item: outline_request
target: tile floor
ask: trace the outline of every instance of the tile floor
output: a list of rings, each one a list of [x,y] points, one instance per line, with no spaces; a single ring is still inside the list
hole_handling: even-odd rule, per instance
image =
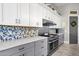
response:
[[[60,46],[57,51],[53,54],[51,55],[54,56],[79,56],[79,45],[75,44],[64,44]]]

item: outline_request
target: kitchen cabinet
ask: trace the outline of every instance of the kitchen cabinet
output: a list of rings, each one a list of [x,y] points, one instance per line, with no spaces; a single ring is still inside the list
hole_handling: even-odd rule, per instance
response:
[[[57,14],[56,10],[55,12],[53,11],[49,11],[51,10],[45,7],[41,5],[43,4],[33,3],[28,4],[30,3],[17,3],[19,4],[15,3],[2,3],[4,4],[0,4],[0,13],[1,11],[0,16],[0,24],[5,25],[10,25],[23,26],[39,27],[42,27],[42,20],[45,19],[49,20],[53,20],[53,22],[55,22],[57,24],[56,27],[61,27],[61,17]]]
[[[64,42],[64,33],[60,34],[59,35],[59,45],[62,45]]]
[[[0,26],[2,23],[2,4],[0,4]]]
[[[50,20],[51,20],[51,14],[50,10],[47,10],[47,14],[46,12],[47,16],[47,19]]]
[[[43,19],[51,20],[51,18],[52,12],[48,9],[44,7],[43,8],[43,12],[42,10],[43,15]]]
[[[13,56],[34,56],[34,46],[31,47],[26,49],[17,53],[10,55]]]
[[[32,47],[26,51],[25,56],[34,56],[34,46]]]
[[[48,49],[47,51],[48,47],[47,49],[48,42],[47,44],[47,39],[43,39],[43,40],[36,41],[35,44],[35,56],[46,56],[48,53]]]
[[[3,16],[2,14],[3,20],[3,25],[16,25],[14,24],[18,23],[19,20],[17,18],[17,4],[15,3],[3,3],[2,7],[3,9],[2,8],[3,12]]]
[[[46,17],[46,8],[44,6],[42,11],[43,15],[43,17],[42,15],[43,19],[46,19],[47,15]]]
[[[31,3],[30,6],[30,26],[37,27],[42,27],[42,6],[39,4],[35,3]]]
[[[51,20],[53,22],[57,24],[58,25],[53,26],[53,28],[61,28],[62,27],[62,23],[60,22],[62,22],[61,17],[62,16],[58,15],[57,11],[52,11],[54,10],[51,11],[50,9],[43,6],[43,13],[42,11],[43,15],[43,19]]]
[[[39,40],[32,42],[24,44],[10,48],[9,48],[5,50],[0,51],[0,56],[46,56],[48,53],[48,42],[46,41],[48,41],[46,37],[45,39],[39,38],[41,40]]]
[[[19,12],[18,13],[18,18],[20,18],[20,24],[23,26],[29,26],[29,15],[30,17],[29,12],[29,3],[21,3],[19,4],[18,5],[18,11],[21,11]]]
[[[50,14],[50,17],[51,21],[55,22],[54,21],[54,16],[52,15],[54,15],[52,11]]]
[[[6,50],[0,51],[0,56],[20,56],[24,54],[25,55],[31,55],[29,56],[34,55],[34,42],[30,42],[32,43],[29,43],[22,45],[11,48]]]
[[[2,7],[3,7],[2,11],[3,9],[3,25],[15,25],[20,26],[18,25],[23,26],[29,26],[29,4],[27,3],[26,5],[25,3],[19,4],[15,3],[11,3],[7,4],[9,3],[4,3]]]
[[[54,24],[55,22],[56,24],[56,25],[52,27],[57,28],[62,28],[62,22],[61,24],[62,20],[61,22],[61,16],[54,14],[52,16]]]
[[[43,15],[43,19],[45,19],[50,20],[48,18],[49,16],[48,9],[44,7],[43,8],[43,12],[42,10]]]

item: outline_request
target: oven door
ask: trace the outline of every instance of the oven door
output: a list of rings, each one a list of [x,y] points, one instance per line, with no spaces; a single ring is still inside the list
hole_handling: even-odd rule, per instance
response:
[[[52,52],[53,53],[58,47],[58,38],[54,39],[48,43],[49,45],[49,54],[50,56]]]
[[[58,40],[57,40],[53,42],[53,49],[56,49],[58,46]]]
[[[49,42],[49,52],[51,52],[54,48],[54,43],[53,42]]]

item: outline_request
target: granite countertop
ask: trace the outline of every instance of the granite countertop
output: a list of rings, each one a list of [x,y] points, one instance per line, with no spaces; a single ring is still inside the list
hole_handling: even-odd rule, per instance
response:
[[[24,44],[30,43],[33,42],[44,39],[46,38],[47,40],[47,37],[37,36],[35,37],[30,37],[23,39],[14,40],[6,42],[0,42],[0,51],[8,49],[14,47]]]

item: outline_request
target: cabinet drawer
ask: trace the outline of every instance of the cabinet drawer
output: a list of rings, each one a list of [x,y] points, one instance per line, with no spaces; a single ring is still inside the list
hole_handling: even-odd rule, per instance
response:
[[[34,47],[31,48],[26,50],[25,56],[34,56]]]
[[[47,43],[48,42],[44,39],[40,40],[35,42],[35,46],[45,46]]]
[[[27,49],[23,51],[10,55],[12,56],[34,56],[34,46],[33,48]]]
[[[24,45],[25,49],[28,49],[34,47],[34,42],[30,42],[32,43],[28,43]]]
[[[47,54],[47,49],[41,49],[40,51],[36,51],[35,54],[35,56],[46,56]]]
[[[35,54],[35,56],[41,56],[42,51],[41,53],[41,51],[36,51]]]
[[[35,56],[43,56],[47,55],[47,39],[41,39],[43,40],[36,41],[35,44]]]
[[[13,47],[15,48],[11,48],[6,50],[0,51],[0,56],[8,56],[17,52],[18,52],[18,47]]]
[[[0,56],[8,56],[16,53],[19,52],[26,50],[32,47],[34,47],[34,42],[33,42],[31,43],[30,43],[22,45],[15,47],[5,50],[4,50],[0,52]]]
[[[41,50],[42,54],[42,56],[46,56],[48,53],[47,49],[45,48]]]
[[[24,56],[25,54],[24,55],[25,51],[21,51],[23,52],[16,53],[9,56]]]
[[[39,46],[35,46],[35,52],[41,51],[41,47]]]
[[[46,53],[45,51],[41,53],[41,56],[47,56],[47,51]]]
[[[40,41],[36,41],[35,44],[35,49],[36,53],[37,51],[41,51],[42,48],[44,48],[44,41],[42,40],[38,40]]]

